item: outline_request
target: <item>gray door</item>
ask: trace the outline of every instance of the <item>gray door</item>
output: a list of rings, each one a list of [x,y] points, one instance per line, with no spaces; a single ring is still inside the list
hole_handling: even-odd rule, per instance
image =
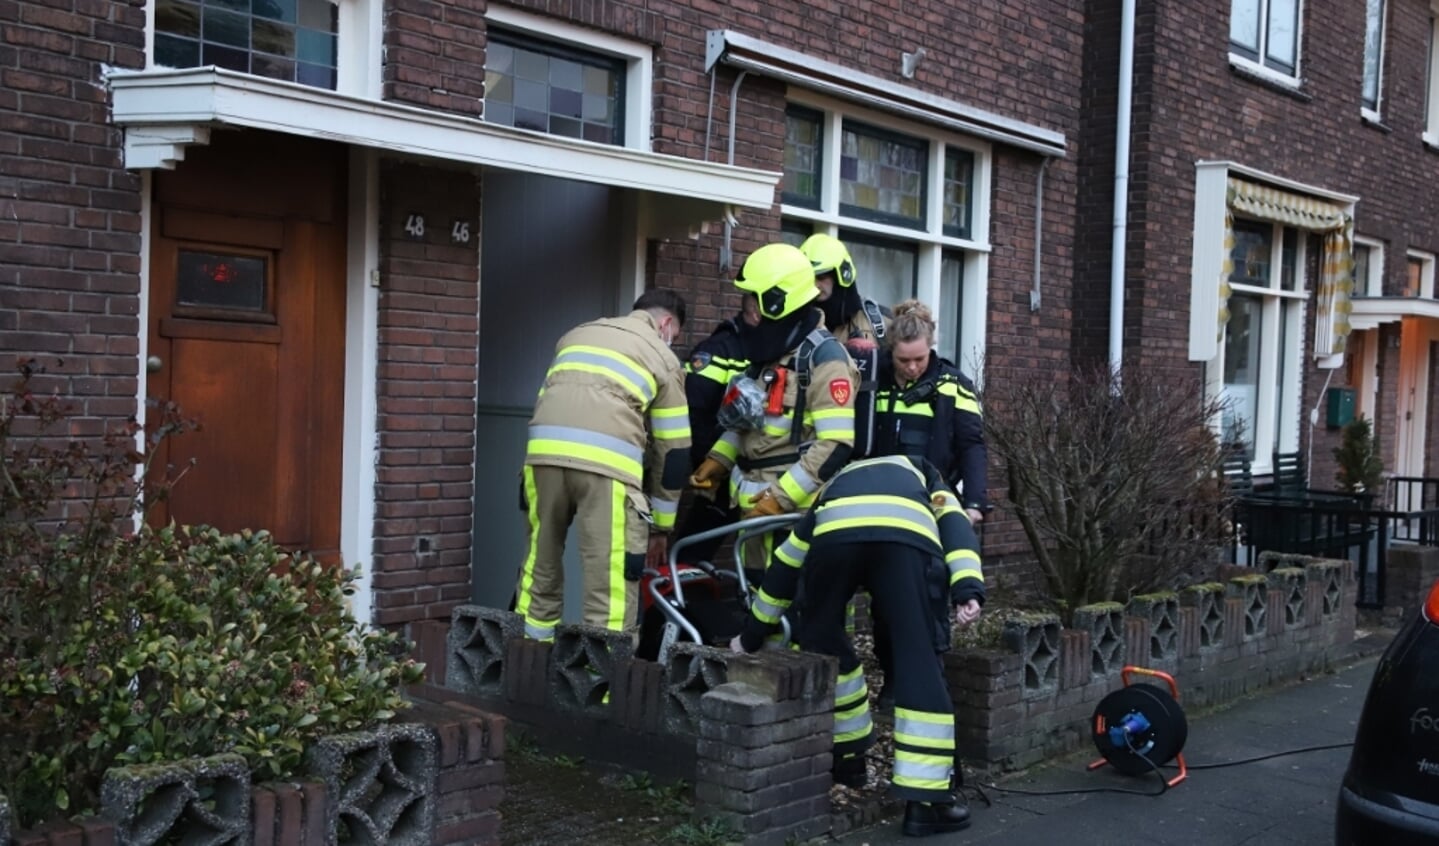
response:
[[[487,171],[483,182],[476,488],[472,575],[472,601],[491,607],[509,607],[526,546],[525,520],[518,503],[528,418],[559,336],[581,322],[617,313],[620,301],[621,192],[602,186],[512,172]],[[566,620],[575,620],[580,603],[578,573],[573,535],[566,556]]]

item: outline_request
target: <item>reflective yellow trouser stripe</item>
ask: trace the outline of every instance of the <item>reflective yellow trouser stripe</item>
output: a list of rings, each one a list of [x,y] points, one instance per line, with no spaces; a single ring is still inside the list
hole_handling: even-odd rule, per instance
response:
[[[953,756],[916,753],[896,747],[893,777],[893,782],[896,787],[907,787],[916,789],[945,791],[949,789],[953,766]]]
[[[542,620],[532,617],[529,612],[537,555],[539,532],[538,500],[533,470],[529,465],[523,468],[523,481],[526,500],[528,505],[529,543],[524,562],[516,609],[525,619],[525,634],[535,640],[553,641],[558,620]]]
[[[618,481],[612,481],[610,546],[609,567],[609,596],[606,628],[615,631],[623,631],[626,614],[626,584],[624,578],[626,547],[625,543],[626,527],[626,487]]]

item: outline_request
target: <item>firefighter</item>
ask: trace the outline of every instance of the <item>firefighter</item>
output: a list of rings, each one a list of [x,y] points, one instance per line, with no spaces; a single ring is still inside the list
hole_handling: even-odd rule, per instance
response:
[[[584,587],[583,621],[587,624],[617,631],[632,631],[637,623],[637,583],[646,564],[662,562],[689,466],[690,431],[681,364],[670,348],[682,328],[687,308],[674,291],[652,290],[640,296],[629,316],[591,321],[575,328],[560,338],[530,423],[523,482],[530,538],[518,585],[516,611],[524,617],[526,637],[552,641],[561,616],[563,597],[563,547],[571,521],[577,523]]]
[[[817,233],[806,239],[799,248],[811,260],[820,294],[817,299],[825,315],[825,326],[842,344],[851,345],[856,349],[872,349],[883,339],[889,316],[887,309],[861,296],[857,284],[857,268],[843,242],[829,234]]]
[[[822,312],[810,305],[818,295],[810,262],[799,249],[779,242],[759,248],[747,259],[735,284],[759,308],[761,324],[743,335],[744,356],[751,363],[739,385],[731,385],[720,413],[728,427],[690,478],[693,487],[709,491],[730,475],[733,498],[743,517],[770,516],[793,512],[808,505],[818,488],[848,462],[854,441],[854,398],[857,385],[856,369],[843,347],[824,329]],[[745,558],[747,567],[758,568],[767,560],[766,538],[746,547]]]
[[[753,297],[747,297],[738,314],[720,323],[710,336],[695,346],[685,363],[685,392],[689,408],[692,435],[691,456],[692,469],[699,467],[721,433],[718,418],[718,411],[731,378],[744,372],[749,365],[744,349],[744,335],[761,324],[758,306]],[[686,511],[675,533],[676,538],[683,538],[732,522],[739,515],[731,502],[727,486],[720,486],[714,490],[701,492]],[[699,560],[708,560],[721,543],[721,538],[693,545],[693,553]]]
[[[937,467],[949,485],[957,490],[973,526],[982,522],[987,504],[987,449],[984,441],[981,408],[972,382],[933,350],[935,323],[930,309],[918,300],[909,300],[894,306],[893,319],[885,338],[887,354],[881,355],[876,402],[876,455],[902,454],[925,457]],[[894,663],[888,628],[882,614],[874,614],[874,649],[884,682],[877,702],[880,711],[887,711],[893,706],[894,692],[888,683]]]
[[[802,573],[807,586],[806,649],[836,657],[834,776],[839,783],[861,788],[868,779],[863,754],[874,741],[863,667],[844,628],[845,606],[857,589],[867,588],[875,607],[888,618],[897,647],[893,791],[907,801],[902,833],[913,836],[959,831],[969,824],[969,811],[952,793],[956,748],[954,710],[935,648],[941,638],[947,641],[950,612],[959,626],[977,620],[985,595],[977,541],[964,511],[936,468],[923,458],[888,456],[857,461],[839,472],[819,493],[814,506],[773,554],[773,560],[751,604],[751,616],[730,646],[737,652],[753,652],[761,647],[790,605]]]

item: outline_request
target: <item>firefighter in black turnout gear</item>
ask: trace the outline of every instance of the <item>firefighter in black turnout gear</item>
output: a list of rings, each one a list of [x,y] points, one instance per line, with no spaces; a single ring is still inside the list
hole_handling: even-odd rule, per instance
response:
[[[861,787],[866,779],[864,753],[874,740],[863,667],[845,630],[845,607],[857,589],[865,588],[888,621],[896,644],[893,792],[907,800],[903,833],[914,836],[956,831],[968,826],[969,810],[957,802],[950,785],[955,765],[955,724],[953,707],[936,653],[939,642],[948,640],[950,612],[961,626],[978,618],[985,593],[976,537],[958,499],[932,464],[921,458],[890,456],[857,461],[844,468],[818,493],[814,506],[778,548],[751,605],[751,617],[730,646],[737,651],[758,651],[790,605],[803,569],[806,597],[805,649],[837,657],[839,663],[835,695],[834,772],[836,782]]]
[[[694,347],[685,362],[685,391],[691,419],[691,472],[699,466],[723,432],[717,418],[727,388],[732,377],[745,371],[750,363],[746,354],[746,338],[761,322],[757,300],[746,296],[741,312],[721,322],[709,336]],[[738,520],[738,510],[731,501],[727,486],[717,486],[713,491],[700,491],[682,518],[675,538],[684,538]],[[709,560],[722,542],[723,537],[692,545],[690,553],[700,560]]]

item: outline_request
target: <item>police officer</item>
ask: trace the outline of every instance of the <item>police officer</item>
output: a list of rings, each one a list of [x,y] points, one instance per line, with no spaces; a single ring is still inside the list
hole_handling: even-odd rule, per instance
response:
[[[759,248],[747,260],[735,285],[756,303],[762,319],[759,326],[743,335],[745,356],[751,363],[746,373],[749,391],[763,397],[756,407],[750,407],[740,422],[729,426],[691,477],[691,484],[698,489],[711,489],[731,475],[734,501],[745,517],[778,515],[806,507],[818,489],[849,460],[854,438],[854,398],[858,376],[846,351],[822,326],[823,313],[810,305],[818,295],[811,264],[804,254],[790,244],[776,243]],[[760,549],[745,553],[748,566],[759,568],[765,559]],[[747,394],[731,386],[726,401]],[[727,404],[721,415],[735,408]]]
[[[756,652],[788,608],[803,571],[808,593],[805,649],[836,656],[834,776],[838,782],[859,788],[867,779],[863,753],[874,742],[863,667],[844,628],[845,606],[857,589],[865,588],[890,623],[897,646],[893,788],[907,801],[902,831],[911,836],[955,832],[969,825],[969,812],[951,793],[955,744],[954,710],[940,664],[933,658],[936,641],[949,635],[934,611],[941,605],[946,624],[952,607],[956,623],[964,626],[978,618],[985,593],[977,540],[960,503],[933,465],[921,458],[889,456],[858,461],[841,470],[820,492],[813,507],[778,548],[751,605],[751,616],[730,646],[737,651]]]
[[[885,339],[887,350],[881,357],[876,398],[875,450],[876,455],[900,454],[926,458],[939,469],[947,483],[959,491],[972,525],[981,523],[987,503],[987,457],[980,406],[972,383],[955,367],[933,351],[935,324],[931,310],[918,300],[908,300],[893,307],[893,319]],[[893,706],[894,692],[889,682],[895,662],[889,628],[881,612],[873,615],[875,656],[884,682],[877,700],[880,711],[887,711]]]
[[[689,466],[690,430],[680,362],[670,349],[683,324],[686,310],[683,300],[671,290],[650,290],[641,296],[628,316],[585,323],[565,334],[559,341],[530,424],[523,478],[530,536],[517,590],[516,609],[524,618],[527,637],[553,641],[563,602],[563,545],[572,519],[578,526],[584,586],[583,622],[617,631],[631,631],[637,623],[637,584],[647,560],[662,561]]]
[[[939,468],[946,481],[958,491],[973,524],[981,523],[987,504],[987,456],[980,405],[973,383],[952,364],[933,351],[935,323],[931,310],[920,301],[911,299],[896,305],[885,341],[888,354],[881,357],[876,402],[876,454],[902,454],[924,456]]]
[[[820,293],[818,300],[825,315],[825,326],[842,344],[853,345],[858,349],[873,349],[884,336],[887,323],[887,309],[861,296],[857,286],[857,269],[844,242],[828,234],[818,233],[806,239],[800,248],[811,261]]]

